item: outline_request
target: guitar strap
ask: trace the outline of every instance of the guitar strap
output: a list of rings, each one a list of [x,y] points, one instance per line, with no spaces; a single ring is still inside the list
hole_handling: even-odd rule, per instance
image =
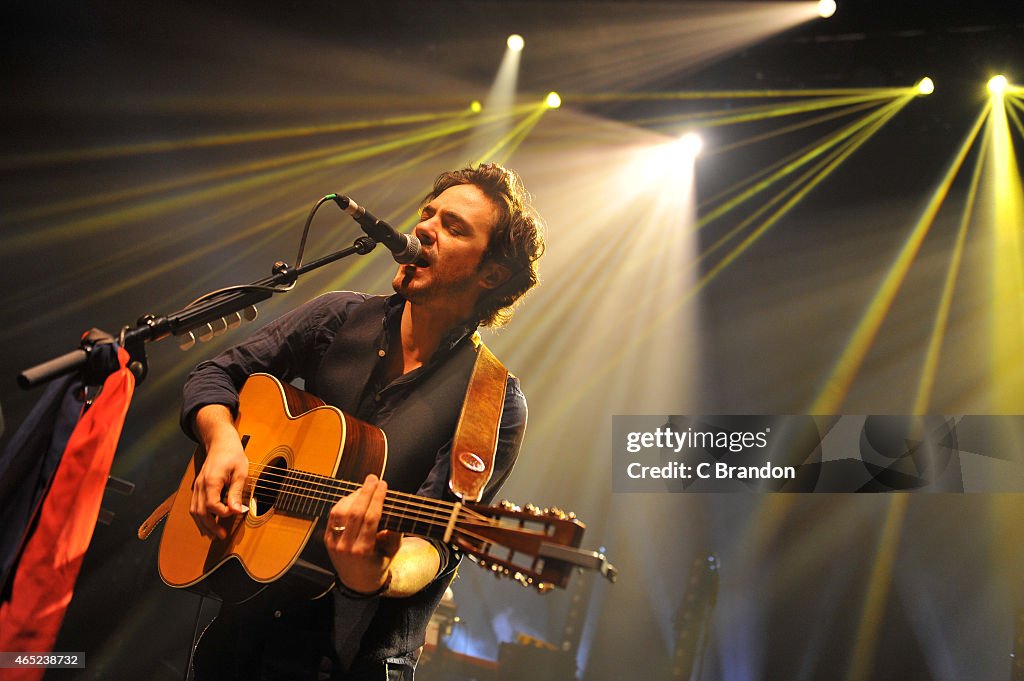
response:
[[[480,339],[479,334],[475,333],[472,338],[478,352],[462,407],[452,446],[451,459],[450,490],[463,501],[479,501],[493,472],[493,461],[496,450],[507,382],[509,372]]]
[[[175,491],[158,506],[147,518],[140,526],[137,532],[138,538],[142,540],[147,539],[160,522],[167,516],[170,511],[174,501],[177,491]]]

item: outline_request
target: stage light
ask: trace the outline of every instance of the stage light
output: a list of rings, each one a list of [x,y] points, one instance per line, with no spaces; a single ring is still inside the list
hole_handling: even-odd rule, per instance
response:
[[[835,0],[819,0],[817,10],[819,15],[823,18],[828,18],[834,15],[837,9],[837,5]]]
[[[545,103],[547,107],[552,109],[559,108],[562,102],[560,97],[557,92],[549,92],[545,100]]]
[[[1007,80],[1005,76],[1001,75],[996,75],[988,81],[987,87],[990,93],[994,96],[1002,96],[1007,87]]]
[[[930,77],[923,77],[917,85],[917,92],[921,95],[928,95],[933,93],[935,88],[934,83]]]
[[[684,135],[680,138],[678,147],[681,152],[687,155],[695,158],[699,155],[703,148],[703,139],[699,134],[691,132]]]
[[[650,147],[637,155],[637,170],[634,174],[641,182],[654,186],[661,186],[666,184],[677,187],[684,183],[692,182],[695,162],[703,147],[702,137],[697,132],[689,132],[681,136]]]
[[[471,102],[469,109],[473,113],[480,113],[483,108],[481,103],[478,99]]]
[[[524,38],[518,34],[510,34],[507,39],[507,48],[514,52],[520,52],[524,49],[525,43]]]

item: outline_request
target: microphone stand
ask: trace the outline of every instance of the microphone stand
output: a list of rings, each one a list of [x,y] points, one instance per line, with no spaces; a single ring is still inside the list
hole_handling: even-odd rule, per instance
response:
[[[131,358],[129,367],[140,383],[147,373],[146,343],[163,340],[171,335],[184,337],[181,343],[183,350],[192,347],[197,340],[206,341],[240,325],[244,317],[249,322],[256,318],[255,304],[291,289],[301,275],[354,254],[363,255],[373,250],[378,242],[369,236],[359,236],[351,246],[318,259],[306,265],[294,268],[282,261],[275,262],[270,276],[247,285],[232,286],[207,293],[177,312],[161,316],[146,314],[139,318],[134,329],[127,326],[121,331],[118,341],[128,352]],[[92,349],[97,343],[110,342],[110,336],[94,330],[83,339],[82,347],[22,371],[16,379],[22,389],[30,389],[59,377],[87,367]]]

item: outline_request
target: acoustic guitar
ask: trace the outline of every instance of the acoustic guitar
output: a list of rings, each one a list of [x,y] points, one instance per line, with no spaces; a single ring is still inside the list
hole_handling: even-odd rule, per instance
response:
[[[334,580],[321,539],[328,510],[340,499],[357,489],[368,474],[384,475],[388,446],[384,432],[266,374],[253,374],[242,387],[235,425],[250,463],[242,500],[249,513],[219,520],[228,533],[223,541],[202,536],[188,512],[192,487],[205,458],[201,447],[192,459],[173,499],[161,541],[158,562],[160,577],[172,587],[193,588],[229,601],[244,601],[284,575],[300,575],[310,598],[329,592]],[[616,572],[601,553],[579,549],[586,526],[573,515],[556,508],[519,507],[506,501],[495,507],[445,501],[388,490],[380,528],[447,542],[499,576],[507,576],[542,592],[567,586],[573,568],[596,569],[613,581]]]

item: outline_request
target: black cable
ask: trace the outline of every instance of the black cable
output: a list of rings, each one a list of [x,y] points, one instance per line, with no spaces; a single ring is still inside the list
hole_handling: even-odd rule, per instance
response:
[[[311,210],[307,218],[302,235],[294,268],[299,269],[302,263],[302,259],[309,229],[315,214],[322,205],[327,202],[337,198],[337,194],[332,193],[321,198],[314,206]]]
[[[196,612],[193,630],[193,638],[190,646],[188,658],[184,672],[183,681],[188,681],[191,670],[196,648],[200,634],[199,633],[200,622],[205,596],[200,593],[198,606]]]
[[[226,293],[253,291],[262,291],[274,294],[288,292],[294,287],[294,282],[285,287],[279,287],[263,286],[254,284],[236,285],[226,287],[209,292],[203,295],[189,303],[183,308],[173,315],[179,315],[187,311],[191,308],[197,305]]]

